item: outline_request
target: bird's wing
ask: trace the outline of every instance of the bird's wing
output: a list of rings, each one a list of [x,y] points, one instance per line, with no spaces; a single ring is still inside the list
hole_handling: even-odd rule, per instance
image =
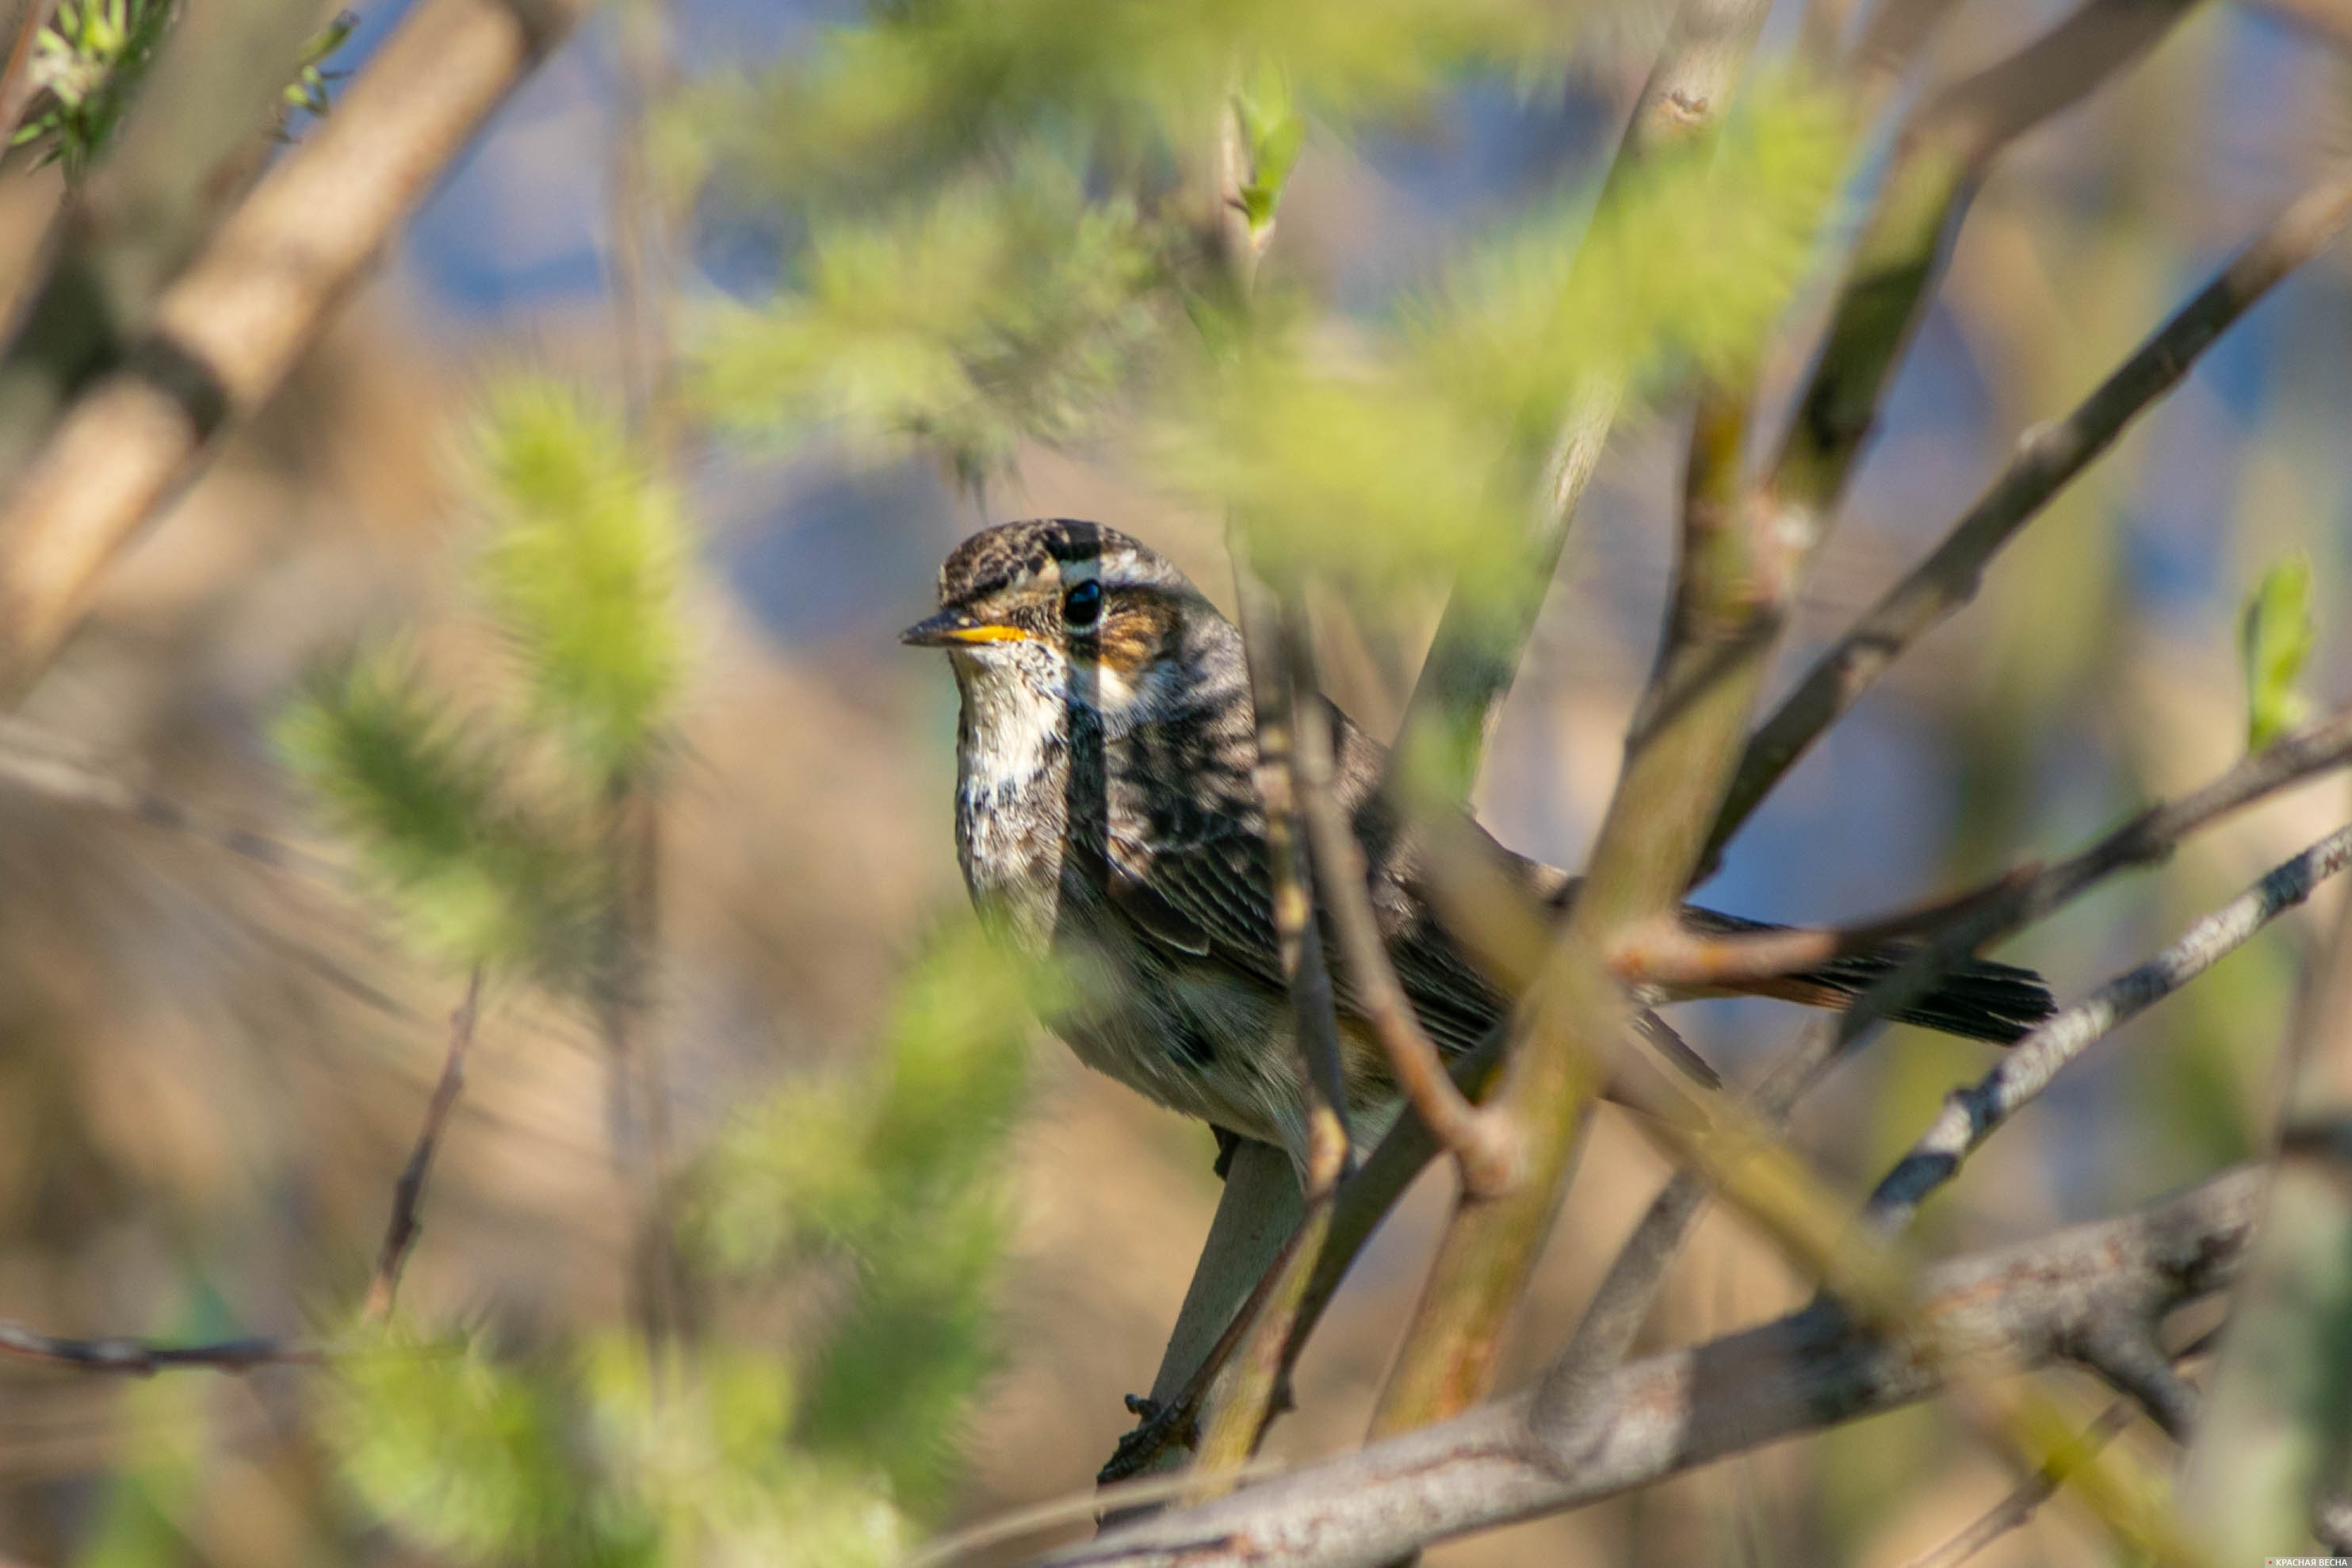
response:
[[[1177,831],[1152,832],[1115,826],[1107,838],[1108,884],[1111,902],[1128,915],[1145,934],[1166,945],[1201,957],[1213,953],[1276,989],[1284,985],[1273,916],[1271,887],[1263,837],[1253,821],[1220,813],[1197,813]]]
[[[1196,817],[1181,835],[1112,832],[1108,846],[1109,898],[1144,934],[1164,946],[1199,957],[1216,956],[1276,990],[1284,988],[1265,839],[1254,817],[1214,813]],[[1415,910],[1400,921],[1385,921],[1391,961],[1424,1028],[1442,1049],[1456,1053],[1471,1049],[1501,1014],[1502,998],[1425,911]],[[1326,924],[1322,932],[1338,1004],[1353,1016],[1363,1016],[1359,989]]]

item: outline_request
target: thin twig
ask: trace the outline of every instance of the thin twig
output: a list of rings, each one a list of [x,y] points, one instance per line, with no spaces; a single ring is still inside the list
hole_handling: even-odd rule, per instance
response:
[[[1066,1523],[1180,1498],[1197,1482],[1190,1475],[1167,1475],[1124,1479],[1004,1511],[971,1526],[933,1539],[902,1559],[898,1568],[937,1568],[985,1549]],[[1274,1459],[1251,1460],[1231,1476],[1239,1484],[1284,1474],[1286,1463]]]
[[[71,805],[90,806],[126,816],[148,825],[189,837],[278,870],[341,881],[340,868],[323,856],[168,796],[140,782],[77,757],[62,740],[19,718],[0,713],[0,784]]]
[[[1142,1418],[1136,1428],[1122,1436],[1112,1457],[1097,1473],[1097,1483],[1108,1488],[1148,1470],[1170,1447],[1192,1447],[1199,1440],[1198,1418],[1203,1402],[1290,1272],[1290,1264],[1312,1226],[1304,1219],[1292,1228],[1224,1328],[1172,1396],[1164,1400],[1128,1398],[1129,1408]],[[1298,1312],[1295,1299],[1288,1309],[1295,1326]],[[1279,1375],[1287,1376],[1289,1363],[1283,1363]]]
[[[42,1334],[13,1323],[0,1322],[0,1356],[41,1363],[88,1372],[143,1376],[178,1368],[204,1368],[239,1373],[267,1365],[319,1365],[327,1360],[323,1350],[265,1336],[184,1345],[160,1344],[127,1338],[80,1340]]]
[[[1322,701],[1315,679],[1310,634],[1301,597],[1294,592],[1278,601],[1252,573],[1245,542],[1238,527],[1231,531],[1237,593],[1255,713],[1257,751],[1255,779],[1265,821],[1276,938],[1289,995],[1305,1121],[1300,1159],[1307,1210],[1296,1236],[1284,1250],[1248,1330],[1211,1392],[1196,1454],[1196,1471],[1206,1479],[1195,1497],[1230,1485],[1230,1473],[1255,1452],[1275,1412],[1292,1323],[1328,1230],[1336,1192],[1352,1160],[1336,1008],[1314,904],[1315,871],[1302,818],[1297,752],[1301,711]]]
[[[2352,213],[2352,177],[2325,180],[2300,197],[2064,418],[2027,431],[2010,464],[1953,527],[1932,553],[1878,601],[1817,663],[1751,738],[1710,837],[1705,865],[1710,868],[1725,846],[1783,776],[1918,637],[1973,599],[1988,562],[2067,484],[2118,438],[2134,419],[2180,382],[2200,355],[2284,277],[2326,247]]]
[[[2055,1458],[2031,1474],[1998,1503],[1957,1535],[1908,1562],[1903,1568],[1956,1568],[1996,1540],[2030,1521],[2042,1504],[2056,1494],[2071,1472],[2072,1465]],[[2065,1458],[2078,1459],[2095,1453],[2129,1426],[2133,1406],[2129,1401],[2118,1400],[2111,1404],[2085,1428],[2077,1442],[2075,1454]],[[2219,1336],[2219,1330],[2207,1332],[2170,1359],[2182,1363],[2208,1352]]]
[[[361,1313],[362,1322],[381,1323],[389,1320],[404,1268],[420,1233],[420,1211],[425,1186],[440,1138],[464,1086],[466,1060],[474,1035],[483,982],[483,971],[478,966],[470,975],[463,999],[450,1016],[446,1056],[412,1152],[395,1184],[391,1215]]]
[[[2018,870],[1951,896],[1843,926],[1827,928],[1764,928],[1750,931],[1705,932],[1673,916],[1654,920],[1625,933],[1610,952],[1610,966],[1627,983],[1681,990],[1749,985],[1803,973],[1843,956],[1870,952],[1943,930],[2014,890],[2033,873]]]
[[[2004,1535],[2030,1521],[2042,1504],[2055,1495],[2068,1475],[2068,1465],[2055,1459],[2037,1469],[1987,1512],[1957,1535],[1911,1561],[1905,1568],[1954,1568]],[[2084,1431],[2078,1440],[2079,1450],[2085,1455],[2097,1452],[2129,1426],[2133,1408],[2129,1402],[2119,1400],[2111,1403]]]
[[[1578,1429],[1597,1410],[1597,1394],[1625,1356],[1655,1302],[1668,1268],[1711,1195],[1707,1180],[1695,1169],[1682,1168],[1667,1179],[1614,1258],[1569,1340],[1538,1384],[1529,1407],[1529,1426],[1559,1452],[1579,1447]],[[1750,1098],[1750,1110],[1760,1122],[1778,1129],[1813,1078],[1769,1070]]]
[[[2085,1001],[2062,1011],[2019,1042],[1979,1083],[1948,1095],[1941,1114],[1871,1194],[1864,1222],[1888,1235],[1907,1224],[1926,1197],[1957,1173],[1960,1164],[1991,1132],[2040,1095],[2061,1069],[2092,1044],[2233,952],[2279,914],[2305,901],[2318,883],[2352,863],[2352,826],[2340,830],[2276,868],[2238,898],[2203,918],[2158,955],[2107,984]]]
[[[581,15],[581,0],[424,0],[345,90],[336,110],[269,172],[155,302],[152,329],[126,360],[75,402],[0,510],[0,706],[21,698],[89,607],[100,575],[163,503],[194,475],[225,426],[254,411],[278,386],[410,210],[468,143],[485,119]]]
[[[650,1009],[646,978],[658,951],[663,831],[659,800],[643,769],[623,764],[607,778],[602,842],[610,889],[593,1002],[608,1059],[608,1106],[615,1167],[631,1205],[628,1292],[632,1315],[649,1350],[694,1332],[697,1313],[689,1272],[677,1237],[670,1112],[657,1016]],[[666,0],[627,0],[616,16],[623,101],[614,127],[608,195],[615,342],[630,437],[659,478],[667,480],[677,435],[669,272],[675,238],[673,216],[657,195],[650,161],[653,124],[674,78]]]
[[[1396,974],[1370,902],[1363,852],[1332,791],[1333,763],[1328,716],[1318,704],[1301,715],[1299,726],[1300,796],[1324,900],[1339,940],[1355,1005],[1373,1028],[1406,1100],[1438,1142],[1454,1157],[1466,1188],[1483,1194],[1499,1193],[1516,1181],[1521,1167],[1517,1142],[1505,1120],[1473,1104],[1454,1082],[1439,1050],[1424,1031]]]

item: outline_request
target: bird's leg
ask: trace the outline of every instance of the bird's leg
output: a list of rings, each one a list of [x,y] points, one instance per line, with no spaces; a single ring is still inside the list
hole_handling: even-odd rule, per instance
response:
[[[1105,1483],[1151,1469],[1166,1468],[1190,1447],[1190,1428],[1206,1392],[1234,1351],[1282,1268],[1302,1216],[1303,1204],[1292,1159],[1279,1148],[1250,1140],[1237,1140],[1222,1200],[1149,1398],[1135,1403],[1150,1407],[1140,1425],[1125,1436],[1097,1478]]]

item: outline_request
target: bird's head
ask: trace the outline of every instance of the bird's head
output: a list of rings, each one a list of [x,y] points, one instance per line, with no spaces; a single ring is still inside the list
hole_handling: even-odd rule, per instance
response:
[[[1171,563],[1129,536],[1103,525],[1073,520],[1037,520],[998,524],[971,536],[951,552],[939,575],[939,612],[900,634],[907,645],[946,648],[968,700],[975,697],[1077,702],[1096,708],[1112,723],[1161,705],[1203,658],[1216,659],[1228,643],[1237,658],[1239,642],[1230,625]]]

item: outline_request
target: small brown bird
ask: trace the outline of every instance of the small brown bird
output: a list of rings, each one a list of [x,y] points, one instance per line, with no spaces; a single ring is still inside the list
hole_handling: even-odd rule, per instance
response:
[[[1262,810],[1255,784],[1255,723],[1240,633],[1170,562],[1125,534],[1092,522],[1046,519],[992,526],[959,545],[940,574],[940,612],[901,634],[906,644],[947,648],[961,696],[956,834],[962,871],[981,917],[1030,952],[1060,959],[1076,983],[1045,1022],[1087,1062],[1158,1101],[1232,1133],[1304,1152],[1304,1118],[1286,987],[1277,952]],[[1331,708],[1336,792],[1365,854],[1370,899],[1401,983],[1429,1036],[1447,1052],[1467,1052],[1507,1010],[1507,996],[1472,962],[1432,912],[1414,836],[1402,831],[1379,789],[1386,751]],[[2053,1010],[2050,994],[2032,972],[1982,961],[1962,967],[1897,1018],[1969,1037],[2011,1042]],[[1332,955],[1352,1125],[1361,1133],[1384,1123],[1396,1100],[1384,1054],[1361,1018],[1344,964]],[[1844,1005],[1908,951],[1893,942],[1756,989],[1824,1007]],[[1538,896],[1564,905],[1575,880],[1496,847],[1494,852]],[[1685,921],[1710,932],[1770,929],[1686,906]]]

